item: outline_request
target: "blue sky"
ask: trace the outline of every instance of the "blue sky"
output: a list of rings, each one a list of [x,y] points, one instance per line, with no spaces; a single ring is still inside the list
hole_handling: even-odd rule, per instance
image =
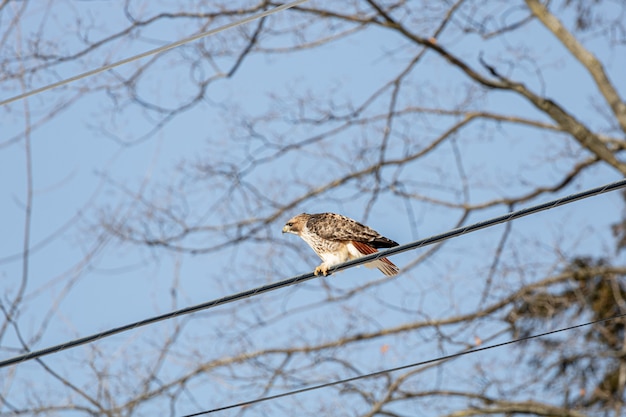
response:
[[[280,236],[280,220],[269,229],[277,239],[294,239],[276,248],[250,243],[197,256],[121,242],[98,229],[100,219],[115,218],[137,226],[144,206],[137,196],[183,213],[200,225],[213,225],[254,213],[254,207],[229,212],[234,204],[244,205],[244,197],[234,197],[230,203],[218,199],[224,192],[217,180],[202,177],[193,164],[243,163],[248,143],[260,154],[266,151],[240,124],[267,116],[255,125],[266,139],[279,141],[302,140],[324,130],[320,125],[300,126],[288,123],[298,114],[298,96],[318,97],[302,104],[311,117],[331,99],[337,108],[366,99],[399,69],[413,48],[386,30],[374,29],[328,45],[300,52],[249,56],[234,77],[210,84],[205,99],[144,140],[133,142],[149,131],[154,113],[130,104],[121,92],[92,92],[31,133],[34,192],[28,301],[20,316],[21,329],[29,338],[46,319],[51,324],[31,348],[35,349],[312,270],[318,261],[311,251],[300,257],[286,245],[304,245],[292,236]],[[380,301],[385,300],[397,308],[417,305],[435,316],[468,309],[463,294],[480,295],[486,266],[481,258],[492,252],[504,228],[500,226],[448,243],[437,255],[392,283],[364,290],[362,298],[315,311],[327,321],[348,310],[362,331],[405,322],[408,317]],[[573,142],[565,146],[563,137],[524,127],[476,122],[455,137],[471,184],[471,202],[521,193],[537,184],[552,184],[580,154]],[[535,22],[520,34],[485,42],[476,36],[443,36],[440,42],[478,67],[477,53],[485,51],[484,58],[505,68],[515,54],[503,55],[513,44],[524,43],[517,51],[520,61],[508,75],[525,79],[536,90],[543,88],[532,72],[540,67],[547,94],[595,128],[603,125],[591,103],[595,99],[590,79]],[[622,213],[623,203],[616,192],[514,222],[516,249],[504,260],[512,269],[521,259],[535,256],[541,266],[523,279],[534,279],[560,264],[554,247],[566,249],[568,258],[578,254],[615,256],[609,227]],[[82,86],[103,86],[117,81],[111,72],[12,104],[0,110],[0,222],[1,296],[5,299],[15,292],[23,269],[19,255],[23,246],[25,183],[25,142],[2,146],[5,140],[25,129],[24,106],[28,106],[33,121],[47,114],[57,101],[72,96]],[[287,154],[254,169],[246,179],[273,199],[289,201],[310,185],[321,184],[342,173],[340,167],[358,168],[370,160],[372,153],[359,158],[348,153],[357,145],[375,144],[380,130],[355,127],[327,141],[325,146]],[[322,280],[262,297],[238,310],[211,311],[188,320],[190,330],[182,336],[181,351],[191,345],[213,357],[229,351],[244,328],[254,329],[257,317],[302,308],[328,295]],[[366,220],[372,227],[401,243],[454,228],[459,215],[418,200],[411,202],[411,212],[384,193]],[[137,92],[164,107],[185,99],[190,91],[189,76],[210,74],[211,64],[201,61],[192,69],[185,57],[194,56],[197,44],[167,53],[139,84]],[[139,40],[122,40],[33,80],[27,90],[192,34],[198,27],[167,23],[142,34]],[[122,368],[125,354],[138,364],[144,348],[172,330],[173,323],[164,323],[51,357],[48,361],[79,381],[89,381],[90,373],[71,370],[76,362],[83,363],[99,349],[116,357],[113,368]],[[431,52],[410,80],[411,93],[402,97],[402,105],[451,106],[459,101],[467,81]],[[401,175],[433,198],[461,199],[460,178],[452,147],[446,142],[438,152]],[[62,7],[82,8],[97,24],[90,37],[105,36],[126,23],[110,2],[77,2],[52,6],[48,33],[71,49],[76,38],[66,36],[74,22],[65,20]],[[378,356],[378,340],[358,353],[359,366],[368,371],[413,359],[427,359],[441,352],[430,345],[414,351],[421,341],[417,337],[403,347],[394,340],[393,355]],[[368,196],[359,194],[357,183],[309,201],[291,212],[337,211],[361,219]],[[477,90],[468,107],[547,120],[525,102],[507,93],[486,94]],[[418,147],[448,127],[446,120],[423,118],[411,119],[397,129],[398,144],[404,134],[414,140],[389,150],[399,155],[410,146]],[[600,37],[586,42],[606,63],[616,86],[624,86],[626,56],[605,48]],[[604,166],[588,170],[560,195],[614,181],[621,176]],[[377,278],[376,271],[360,268],[342,273],[331,283],[338,294]],[[285,326],[298,326],[302,344],[324,338],[324,323],[294,314],[298,319],[282,319]],[[268,346],[293,337],[279,326],[250,336],[239,348]],[[21,25],[23,32],[35,31],[44,12],[34,9]],[[467,224],[505,213],[503,206],[472,214]],[[2,99],[23,92],[15,83],[2,86]],[[393,259],[402,267],[420,254],[408,252]],[[210,245],[203,233],[184,242],[199,246]],[[18,347],[14,334],[7,332],[1,346]],[[127,76],[146,60],[113,71]],[[112,112],[111,95],[119,94],[120,113]],[[23,375],[38,376],[38,367],[28,363]],[[217,398],[229,400],[228,388],[219,388]],[[376,305],[371,312],[353,312],[363,305]],[[171,375],[182,359],[173,355]],[[207,333],[224,344],[207,343]],[[233,33],[223,33],[218,40],[225,43]],[[270,207],[260,207],[259,216],[272,211]],[[231,57],[216,60],[225,66]],[[13,355],[6,348],[1,357]],[[545,195],[533,202],[549,200]]]

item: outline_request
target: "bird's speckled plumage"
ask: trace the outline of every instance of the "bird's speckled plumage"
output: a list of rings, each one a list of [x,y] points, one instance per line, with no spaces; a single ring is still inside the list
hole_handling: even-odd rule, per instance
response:
[[[314,270],[316,276],[320,273],[327,276],[329,268],[344,262],[377,252],[377,248],[388,248],[399,244],[383,236],[371,228],[343,215],[332,213],[306,214],[302,213],[289,220],[282,229],[283,233],[292,233],[301,237],[320,257],[324,262]],[[376,267],[386,275],[391,276],[398,274],[399,269],[385,257],[365,264],[369,267]]]

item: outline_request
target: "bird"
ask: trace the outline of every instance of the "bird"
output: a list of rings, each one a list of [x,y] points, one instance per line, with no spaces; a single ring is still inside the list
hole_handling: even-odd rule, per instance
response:
[[[282,233],[291,233],[299,236],[313,249],[323,262],[315,268],[314,274],[328,276],[330,268],[341,263],[378,252],[377,248],[387,248],[398,246],[398,243],[383,236],[371,228],[362,224],[355,220],[340,214],[327,212],[327,213],[310,214],[304,213],[297,215],[289,220],[282,229]],[[399,274],[399,268],[386,258],[380,258],[365,264],[366,267],[372,268],[376,267],[387,276],[393,276]]]

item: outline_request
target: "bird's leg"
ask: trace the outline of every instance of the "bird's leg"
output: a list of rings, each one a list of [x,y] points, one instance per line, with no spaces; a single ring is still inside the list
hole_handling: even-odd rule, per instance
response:
[[[314,273],[314,275],[318,276],[318,275],[322,274],[323,276],[327,276],[329,267],[326,263],[323,263],[321,264],[315,268]]]

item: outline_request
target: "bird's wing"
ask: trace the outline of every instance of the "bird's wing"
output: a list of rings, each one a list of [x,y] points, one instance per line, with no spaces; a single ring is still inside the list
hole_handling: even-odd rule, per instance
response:
[[[345,216],[333,213],[312,214],[307,223],[307,228],[313,233],[324,239],[335,241],[352,241],[361,242],[376,248],[397,246],[398,243],[386,238],[371,228]]]

